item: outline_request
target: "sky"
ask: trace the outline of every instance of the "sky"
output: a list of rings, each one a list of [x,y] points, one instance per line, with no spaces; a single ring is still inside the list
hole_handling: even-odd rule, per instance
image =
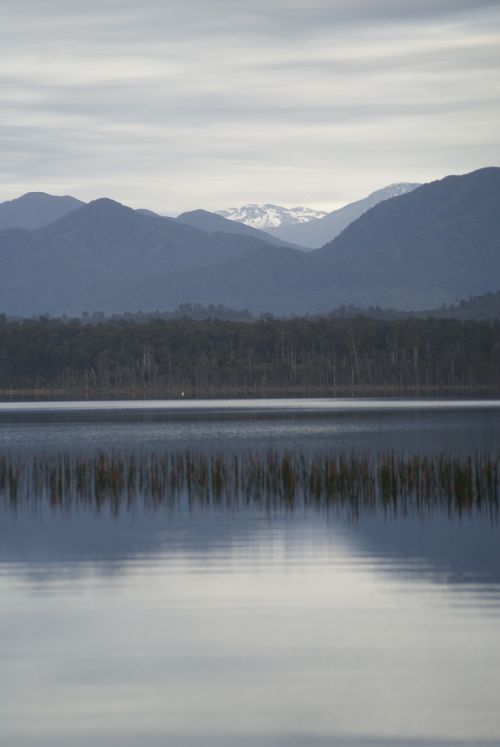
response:
[[[196,208],[213,210],[255,202],[331,210],[389,184],[402,181],[423,182],[500,163],[500,0],[116,0],[0,0],[0,202],[30,191],[70,194],[87,201],[104,195],[135,207],[145,207],[170,215]]]

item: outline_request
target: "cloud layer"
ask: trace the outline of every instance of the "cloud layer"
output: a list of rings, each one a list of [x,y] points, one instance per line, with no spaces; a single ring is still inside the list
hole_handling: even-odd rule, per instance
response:
[[[283,0],[143,0],[141,4],[127,0],[1,0],[0,19],[0,199],[8,199],[33,188],[88,199],[106,194],[134,206],[147,206],[169,214],[196,207],[211,209],[253,201],[332,208],[394,181],[424,181],[497,163],[500,150],[500,3],[463,0]]]

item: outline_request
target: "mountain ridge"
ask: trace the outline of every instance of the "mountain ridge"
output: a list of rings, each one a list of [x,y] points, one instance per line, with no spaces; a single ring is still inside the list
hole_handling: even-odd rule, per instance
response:
[[[7,228],[22,228],[33,230],[49,224],[85,204],[70,195],[57,196],[42,192],[28,192],[16,198],[0,203],[0,230]]]
[[[191,272],[198,267],[217,262],[223,262],[256,248],[269,245],[250,237],[208,233],[168,218],[144,214],[107,198],[101,198],[78,208],[49,225],[33,231],[22,229],[6,229],[0,232],[0,288],[1,310],[20,315],[35,313],[74,313],[90,309],[117,311],[114,299],[118,296],[126,297],[127,289],[141,280],[152,279],[163,273],[171,275],[185,270]]]
[[[15,315],[78,313],[89,309],[106,313],[174,308],[183,303],[222,304],[239,308],[244,306],[253,313],[300,314],[321,313],[342,305],[391,307],[402,310],[423,310],[453,303],[456,299],[498,291],[500,272],[500,167],[491,167],[464,175],[446,177],[375,205],[350,224],[337,238],[312,252],[280,246],[240,233],[210,232],[148,212],[137,211],[105,197],[85,204],[46,226],[34,230],[10,229],[0,230],[0,312]]]
[[[392,184],[371,193],[366,197],[346,205],[329,213],[316,221],[293,226],[285,226],[274,229],[269,229],[270,233],[284,240],[292,242],[311,249],[319,248],[339,235],[351,223],[372,207],[385,200],[394,198],[410,192],[422,185],[416,183],[404,182]]]
[[[391,287],[394,301],[406,294],[407,303],[416,302],[418,296],[428,298],[430,306],[451,302],[459,298],[497,290],[500,276],[500,167],[488,167],[463,175],[452,175],[424,185],[406,194],[377,204],[348,226],[340,235],[317,251],[316,255],[329,261],[337,283],[355,279],[358,293],[370,295],[378,304],[388,294],[387,287]]]
[[[211,212],[201,209],[181,213],[175,220],[181,223],[192,226],[211,233],[242,234],[270,244],[281,246],[288,246],[294,248],[302,248],[280,239],[266,232],[235,220],[230,220],[215,212]]]

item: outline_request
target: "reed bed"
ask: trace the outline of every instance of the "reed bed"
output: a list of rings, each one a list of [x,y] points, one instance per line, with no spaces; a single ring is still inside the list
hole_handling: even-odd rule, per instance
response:
[[[424,516],[441,509],[449,515],[486,513],[496,520],[498,515],[500,458],[484,452],[465,457],[444,452],[436,455],[412,455],[394,452],[376,454],[336,452],[309,455],[296,452],[270,450],[229,455],[189,451],[129,454],[115,452],[42,454],[30,456],[0,455],[0,500],[9,508],[45,502],[55,509],[68,509],[79,506],[101,510],[106,507],[114,513],[136,506],[154,507],[173,506],[236,508],[246,506],[257,506],[276,511],[310,507],[323,510],[344,509],[355,515],[365,511],[382,511],[393,514],[418,514]]]

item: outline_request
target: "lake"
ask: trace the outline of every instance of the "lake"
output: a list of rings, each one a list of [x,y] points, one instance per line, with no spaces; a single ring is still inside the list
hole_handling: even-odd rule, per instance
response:
[[[500,554],[497,482],[500,446],[500,401],[433,400],[304,400],[41,403],[1,403],[0,413],[0,744],[15,747],[101,746],[316,747],[491,747],[500,743]],[[384,484],[384,468],[396,464],[400,470],[396,493]],[[353,479],[365,468],[367,472],[352,494]],[[319,464],[325,480],[315,492]],[[276,481],[267,482],[266,471],[276,471]]]

